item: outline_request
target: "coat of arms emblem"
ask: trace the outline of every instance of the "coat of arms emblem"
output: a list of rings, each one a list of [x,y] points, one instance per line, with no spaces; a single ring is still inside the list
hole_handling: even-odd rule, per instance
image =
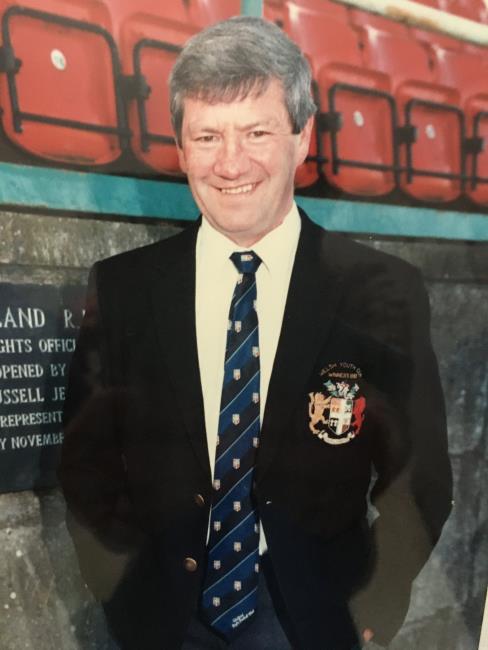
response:
[[[364,419],[366,404],[365,397],[361,394],[360,383],[362,376],[361,370],[349,362],[332,363],[321,371],[323,389],[319,391],[309,393],[309,427],[312,433],[325,442],[334,445],[344,444],[354,439],[360,432]]]

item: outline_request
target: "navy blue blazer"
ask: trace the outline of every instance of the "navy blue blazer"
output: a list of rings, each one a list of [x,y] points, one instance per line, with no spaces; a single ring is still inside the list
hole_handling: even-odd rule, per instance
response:
[[[428,298],[418,271],[403,261],[323,230],[302,214],[302,227],[265,409],[255,476],[255,490],[277,584],[303,650],[333,650],[350,647],[365,626],[374,629],[378,643],[387,643],[401,626],[408,608],[412,582],[435,546],[451,507],[451,475],[447,452],[444,407],[436,360],[430,343]],[[197,352],[194,305],[196,223],[176,236],[95,264],[90,277],[86,313],[72,362],[65,409],[65,438],[59,475],[68,506],[68,522],[86,583],[102,602],[112,633],[123,649],[179,649],[189,621],[198,604],[205,560],[207,527],[212,493]],[[371,527],[367,521],[369,498],[378,515]]]

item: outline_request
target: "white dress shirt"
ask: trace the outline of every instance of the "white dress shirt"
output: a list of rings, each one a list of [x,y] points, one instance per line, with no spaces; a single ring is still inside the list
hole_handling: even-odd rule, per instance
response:
[[[292,269],[299,237],[301,224],[296,204],[291,208],[281,224],[249,248],[242,248],[212,227],[204,216],[197,236],[196,253],[196,287],[195,302],[198,355],[210,465],[213,477],[224,368],[228,318],[231,301],[238,274],[230,256],[234,251],[252,250],[263,260],[256,273],[260,358],[260,418],[262,423],[269,383],[280,333]],[[260,553],[267,549],[261,526],[260,541]]]

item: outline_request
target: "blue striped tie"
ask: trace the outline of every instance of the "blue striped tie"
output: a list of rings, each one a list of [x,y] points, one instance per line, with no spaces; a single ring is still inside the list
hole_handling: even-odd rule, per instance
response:
[[[241,624],[250,619],[256,610],[259,563],[259,516],[252,496],[253,474],[260,429],[260,379],[258,321],[256,309],[256,282],[255,273],[262,261],[254,252],[234,252],[230,257],[239,273],[230,308],[223,385],[219,420],[207,566],[202,599],[202,613],[213,629],[229,640],[236,635]]]

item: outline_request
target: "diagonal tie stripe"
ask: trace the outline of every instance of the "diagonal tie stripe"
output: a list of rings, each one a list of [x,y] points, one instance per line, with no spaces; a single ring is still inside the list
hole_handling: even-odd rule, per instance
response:
[[[253,386],[259,386],[258,379],[259,381],[259,368],[249,380],[245,386],[241,388],[237,394],[232,397],[223,407],[220,413],[220,417],[225,416],[227,410],[231,408],[239,399],[245,391],[249,393],[249,388]],[[243,405],[247,403],[247,400],[242,400]]]
[[[258,559],[258,554],[255,549],[249,553],[238,563],[234,569],[228,572],[222,577],[216,580],[213,586],[204,593],[203,598],[204,602],[207,603],[213,614],[219,618],[227,611],[235,607],[237,602],[256,587],[255,580],[252,579],[255,574],[254,568]],[[219,607],[212,606],[216,595],[219,600]],[[238,582],[238,589],[234,588]]]
[[[256,359],[243,358],[238,354],[239,367],[234,363],[229,363],[224,372],[223,388],[224,392],[221,398],[220,412],[222,412],[230,399],[239,394],[253,376],[259,372],[259,362],[256,362]],[[240,371],[236,378],[233,373],[236,368]],[[229,397],[225,397],[228,393]]]
[[[235,535],[238,531],[241,536],[242,532],[242,526],[249,523],[249,519],[251,524],[254,524],[254,520],[256,516],[256,511],[252,510],[233,528],[226,533],[219,541],[215,543],[212,549],[210,549],[209,554],[215,554],[216,552],[223,543],[228,540],[230,536]],[[254,528],[251,529],[254,530]]]
[[[253,517],[249,519],[246,517],[256,509],[246,504],[240,511],[236,511],[232,508],[222,507],[214,519],[222,523],[222,528],[218,531],[213,530],[212,540],[216,545],[223,533],[231,532],[230,538],[224,546],[219,552],[219,557],[215,557],[212,548],[209,552],[213,559],[223,560],[228,556],[234,557],[236,561],[240,558],[234,554],[241,552],[234,549],[234,543],[238,542],[242,547],[247,539],[255,533],[255,521]],[[244,519],[246,520],[246,525],[241,525]]]
[[[252,374],[256,369],[256,362],[254,358],[252,359],[247,358],[243,352],[241,347],[232,358],[232,361],[227,363],[224,374],[224,378],[223,389],[228,393],[237,392],[244,385]],[[222,404],[225,404],[229,400],[222,394]],[[256,344],[254,347],[254,339],[252,342],[253,347],[259,348]],[[235,369],[239,371],[236,376],[234,374]]]
[[[247,432],[246,441],[250,434],[253,438],[259,436],[259,416],[258,421],[251,430],[249,427],[256,418],[255,409],[247,408],[241,413],[241,416],[240,424],[238,428],[232,423],[230,417],[228,425],[221,433],[219,437],[219,443],[217,448],[218,452],[216,455],[217,462],[223,454],[235,443],[245,430]]]
[[[225,361],[225,369],[229,368],[232,360],[235,353],[241,346],[244,341],[246,354],[249,355],[249,346],[257,346],[258,342],[258,332],[254,314],[249,314],[245,319],[239,321],[241,329],[240,333],[228,332],[228,342],[227,357]]]
[[[232,610],[240,606],[242,609],[242,606],[243,602],[249,599],[254,596],[257,591],[257,586],[250,591],[250,592],[234,605],[216,618],[212,621],[211,625],[214,626],[221,619],[225,616]],[[253,600],[258,600],[254,598]]]
[[[203,616],[215,630],[228,639],[236,635],[241,623],[250,618],[256,609],[259,554],[259,518],[252,495],[254,469],[260,426],[260,377],[258,321],[256,309],[256,271],[261,261],[252,251],[230,255],[240,275],[231,301],[225,358],[224,374],[218,432],[214,477],[214,493],[211,512],[207,565],[203,588],[201,607]]]
[[[217,468],[217,472],[220,477],[218,485],[214,485],[216,494],[214,496],[215,504],[220,501],[238,485],[247,474],[254,466],[255,456],[254,449],[244,448],[242,440],[239,445],[240,455],[235,453],[228,454],[222,461]],[[239,500],[242,495],[239,491],[240,496],[235,498]],[[237,464],[234,463],[237,459]]]
[[[254,413],[259,404],[252,403],[253,395],[255,393],[259,394],[259,387],[258,378],[254,377],[254,382],[250,383],[246,390],[242,394],[242,399],[233,399],[222,413],[220,418],[221,428],[219,435],[219,445],[221,438],[224,438],[225,448],[238,437],[242,431],[246,428],[253,417],[255,417]],[[216,452],[220,455],[220,449]],[[237,421],[234,417],[237,416]]]
[[[216,551],[209,554],[208,580],[204,583],[205,591],[213,589],[215,583],[223,573],[232,572],[241,563],[242,559],[252,552],[258,553],[258,545],[259,535],[255,531],[253,519],[255,515],[255,511],[251,511],[245,518],[245,524],[240,524],[234,527],[226,536],[224,541],[218,546]],[[210,593],[225,599],[228,594],[222,588],[218,588]],[[235,577],[243,580],[247,578],[242,568],[236,572],[241,574]],[[234,549],[237,542],[239,545],[239,550]],[[215,567],[215,560],[219,561]],[[253,571],[248,572],[253,576]],[[256,559],[258,562],[259,556]]]
[[[235,302],[233,306],[234,312],[238,309],[242,302],[251,291],[254,290],[255,292],[256,283],[254,280],[249,286],[246,290]],[[253,308],[253,306],[251,303],[250,307]]]
[[[208,595],[212,590],[214,590],[226,580],[233,577],[231,576],[247,562],[252,558],[254,562],[255,552],[254,550],[249,553],[234,567],[229,571],[228,571],[208,588],[203,592],[204,596]]]
[[[243,588],[254,587],[257,573],[256,568],[259,562],[259,554],[256,545],[256,535],[253,531],[249,531],[242,546],[242,551],[238,553],[234,552],[228,554],[223,557],[218,569],[212,568],[211,572],[212,578],[202,595],[203,603],[210,605],[212,600],[216,595],[220,600],[223,608],[230,607],[243,593]],[[239,589],[234,589],[234,581],[239,581]],[[212,609],[212,614],[219,611]]]
[[[259,416],[257,416],[233,443],[224,451],[220,454],[216,460],[216,464],[222,462],[229,453],[230,451],[235,450],[235,448],[238,443],[243,441],[243,438],[248,432],[251,428],[257,433],[259,432]]]
[[[255,467],[251,467],[237,482],[233,483],[232,487],[222,498],[212,505],[213,510],[217,511],[218,508],[224,504],[226,500],[240,498],[242,497],[242,489],[243,488],[239,489],[244,482],[244,490],[251,477],[250,475]],[[215,512],[216,516],[219,513]]]
[[[231,361],[234,361],[234,357],[244,346],[248,344],[250,338],[257,330],[257,325],[252,331],[248,333],[245,339],[241,342],[240,342],[238,347],[230,354],[228,360],[227,358],[225,362],[226,364],[226,370],[231,367],[230,364]]]
[[[256,371],[254,362],[250,362],[242,358],[239,363],[234,366],[234,364],[228,368],[225,376],[222,394],[222,404],[227,404],[240,389],[246,385]],[[235,370],[236,374],[234,375]]]

